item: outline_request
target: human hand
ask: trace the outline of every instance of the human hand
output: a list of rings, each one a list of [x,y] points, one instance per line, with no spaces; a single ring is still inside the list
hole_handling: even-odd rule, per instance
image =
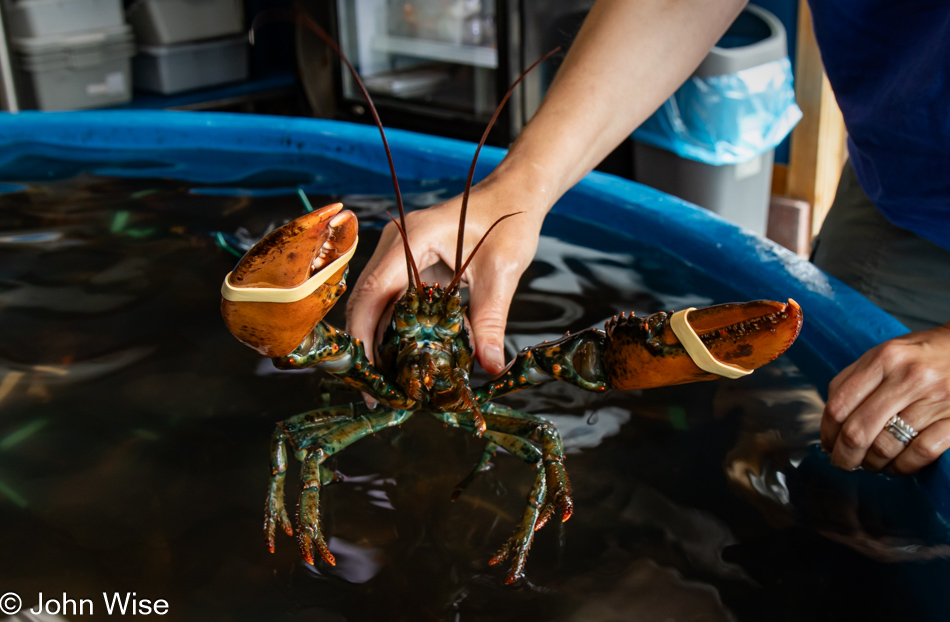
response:
[[[860,466],[872,471],[884,471],[890,474],[907,474],[915,472],[936,460],[950,445],[950,323],[932,329],[914,332],[886,342],[870,350],[832,380],[821,424],[821,446],[831,454],[831,463],[843,469],[854,469]],[[903,443],[885,427],[896,414],[920,434],[907,443]]]
[[[492,231],[466,270],[463,280],[470,288],[469,326],[479,363],[490,373],[499,373],[504,367],[503,339],[509,307],[520,277],[535,255],[546,206],[523,185],[512,179],[489,178],[471,189],[465,232],[463,262],[495,221],[507,214],[523,212],[500,224]],[[377,248],[355,285],[347,305],[347,333],[363,341],[367,356],[373,359],[376,330],[388,305],[409,286],[403,244],[397,228],[391,222],[384,230]],[[412,252],[420,272],[441,262],[453,269],[455,261],[461,197],[456,197],[444,203],[406,215],[406,231]],[[451,275],[441,283],[447,285]]]

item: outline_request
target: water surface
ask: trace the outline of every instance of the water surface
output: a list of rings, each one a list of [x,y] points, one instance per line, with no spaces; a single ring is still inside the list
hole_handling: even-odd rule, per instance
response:
[[[276,421],[322,404],[357,400],[318,373],[282,373],[229,335],[218,314],[220,281],[237,260],[225,247],[241,248],[302,211],[286,176],[267,174],[227,187],[180,181],[93,176],[63,163],[59,181],[10,180],[0,201],[0,581],[0,592],[16,591],[30,608],[39,594],[92,599],[103,616],[102,593],[134,591],[139,598],[167,599],[174,620],[743,620],[942,619],[948,573],[946,529],[910,481],[835,472],[813,446],[823,401],[810,381],[786,356],[746,379],[604,395],[553,384],[511,396],[504,403],[554,420],[564,436],[575,497],[575,517],[538,533],[522,585],[504,587],[504,570],[486,565],[523,510],[532,472],[520,461],[504,455],[453,504],[449,495],[479,457],[482,442],[424,416],[356,444],[331,461],[348,479],[324,490],[324,522],[338,566],[303,564],[293,539],[279,535],[276,555],[266,553],[261,529],[271,431]],[[592,224],[551,215],[536,259],[524,277],[510,313],[508,357],[518,348],[591,326],[620,311],[646,313],[734,300],[727,282],[710,282],[663,252]],[[352,263],[351,284],[368,258],[391,204],[383,195],[342,196],[363,222],[360,252]],[[459,190],[457,181],[409,189],[410,204],[426,206]],[[290,469],[288,503],[295,508],[296,462]],[[327,319],[342,327],[343,303]]]

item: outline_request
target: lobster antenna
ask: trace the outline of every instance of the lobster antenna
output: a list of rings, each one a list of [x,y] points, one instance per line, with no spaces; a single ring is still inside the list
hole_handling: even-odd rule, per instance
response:
[[[398,221],[387,211],[387,214],[391,219],[397,228],[404,242],[405,247],[409,249],[409,244],[407,235],[405,231]],[[413,261],[411,265],[411,269],[413,273],[418,290],[421,291],[423,286],[417,267]]]
[[[379,130],[391,173],[398,210],[406,256],[408,277],[410,289],[415,284],[421,290],[422,284],[405,232],[405,211],[391,152],[380,118],[373,102],[359,75],[335,41],[309,16],[298,11],[275,9],[271,9],[257,15],[250,26],[249,35],[250,42],[253,46],[255,31],[265,24],[275,21],[290,21],[295,22],[313,32],[325,42],[340,58],[346,66],[360,90],[367,103],[372,116]]]
[[[478,242],[466,261],[456,273],[451,281],[446,287],[444,291],[449,292],[460,283],[461,277],[467,267],[472,260],[482,244],[494,228],[500,223],[508,218],[515,216],[524,212],[517,212],[505,215],[497,219],[489,228]]]
[[[460,213],[460,218],[455,266],[455,275],[452,282],[457,283],[461,279],[462,265],[462,257],[464,242],[464,229],[466,218],[469,198],[478,156],[497,118],[516,87],[523,79],[529,73],[537,66],[560,50],[560,45],[540,58],[521,74],[515,82],[511,85],[499,104],[487,126],[476,149],[469,172],[463,194]],[[502,220],[508,216],[506,216],[493,223],[492,228]],[[469,259],[474,255],[474,250]],[[467,267],[468,260],[464,263]]]

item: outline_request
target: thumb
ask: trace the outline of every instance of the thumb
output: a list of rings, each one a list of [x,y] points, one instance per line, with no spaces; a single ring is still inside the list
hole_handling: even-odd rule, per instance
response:
[[[499,374],[505,367],[504,342],[505,331],[509,309],[520,275],[506,273],[494,273],[491,278],[478,280],[472,283],[470,294],[470,307],[469,311],[478,359],[483,368],[491,374]]]

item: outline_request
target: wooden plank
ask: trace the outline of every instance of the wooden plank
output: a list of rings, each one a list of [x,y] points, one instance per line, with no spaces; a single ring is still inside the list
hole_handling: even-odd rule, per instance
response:
[[[806,0],[799,0],[799,11],[796,68],[796,99],[803,112],[803,118],[792,133],[787,184],[787,196],[806,201],[811,205],[811,226],[813,235],[817,233],[832,203],[846,153],[845,141],[846,133],[842,117],[824,71],[814,34],[810,10]]]
[[[810,230],[810,205],[804,201],[781,196],[773,196],[770,202],[767,229],[767,237],[799,255],[805,257],[809,256],[811,235]]]
[[[788,165],[782,164],[774,164],[773,169],[771,187],[771,195],[787,196]]]

